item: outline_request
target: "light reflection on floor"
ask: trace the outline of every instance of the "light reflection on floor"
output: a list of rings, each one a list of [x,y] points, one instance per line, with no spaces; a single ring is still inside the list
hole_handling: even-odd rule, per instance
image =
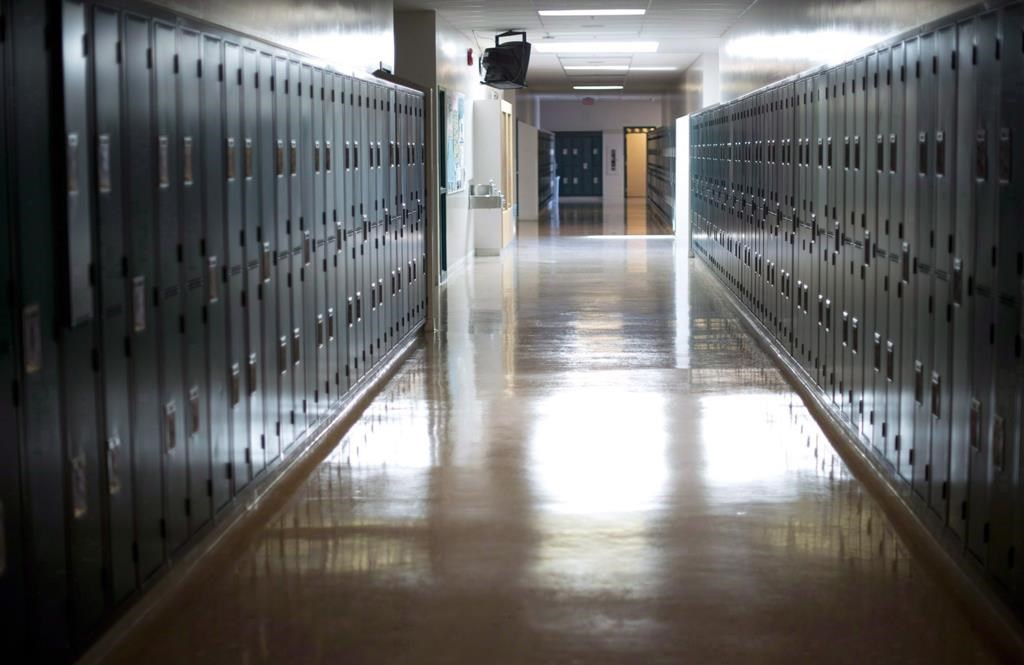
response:
[[[428,339],[348,434],[267,523],[254,530],[229,566],[206,571],[191,594],[139,630],[110,663],[471,663],[981,663],[994,661],[943,590],[937,588],[895,536],[887,519],[840,461],[802,405],[736,320],[709,273],[665,238],[587,239],[603,220],[577,209],[558,234],[541,224],[520,234],[519,246],[452,279],[445,296],[447,332]]]

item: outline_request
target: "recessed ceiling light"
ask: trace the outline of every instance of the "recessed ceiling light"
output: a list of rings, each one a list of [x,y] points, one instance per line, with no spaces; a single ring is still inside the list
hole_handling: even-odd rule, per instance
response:
[[[573,90],[586,90],[590,91],[605,90],[622,90],[624,86],[620,85],[577,85],[573,86]]]
[[[583,16],[642,16],[646,14],[646,9],[584,9],[582,10],[539,10],[538,14],[542,16],[562,17]]]
[[[630,67],[627,65],[595,65],[591,66],[564,66],[565,71],[627,71]]]
[[[567,71],[676,71],[678,67],[670,66],[639,66],[617,65],[567,65],[562,68]]]
[[[542,42],[533,44],[533,48],[541,53],[652,53],[657,51],[659,43],[647,41],[641,42],[595,42]]]

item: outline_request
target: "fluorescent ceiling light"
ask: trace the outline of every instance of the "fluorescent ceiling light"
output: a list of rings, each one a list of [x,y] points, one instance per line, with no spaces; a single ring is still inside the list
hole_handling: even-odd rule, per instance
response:
[[[570,71],[676,71],[678,67],[670,66],[639,66],[617,65],[594,65],[590,66],[584,65],[566,65],[563,70]]]
[[[572,87],[575,90],[622,90],[624,86],[620,85],[576,85]]]
[[[645,41],[641,42],[594,42],[542,42],[533,44],[533,48],[542,53],[585,53],[589,54],[612,53],[651,53],[656,52],[659,46],[658,42]]]
[[[582,10],[539,10],[538,14],[542,16],[562,17],[583,16],[642,16],[646,14],[646,9],[584,9]]]
[[[627,71],[630,67],[627,65],[597,65],[593,66],[564,66],[565,71]]]

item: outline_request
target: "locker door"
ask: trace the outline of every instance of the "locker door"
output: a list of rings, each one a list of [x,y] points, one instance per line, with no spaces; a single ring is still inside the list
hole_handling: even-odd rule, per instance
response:
[[[890,298],[890,322],[895,323],[898,317],[899,331],[895,338],[899,396],[898,429],[892,440],[899,457],[898,470],[901,477],[911,483],[913,478],[913,467],[910,463],[910,455],[914,448],[919,410],[923,407],[915,400],[915,360],[919,356],[915,344],[917,327],[915,320],[917,301],[921,297],[914,256],[922,240],[919,220],[908,214],[916,202],[912,187],[917,176],[909,161],[913,137],[917,135],[916,123],[917,119],[916,98],[909,94],[909,86],[917,82],[907,80],[907,63],[916,60],[916,39],[892,46],[890,75],[891,105],[890,132],[887,138],[887,171],[890,181],[890,209],[893,223],[900,232],[897,239],[890,239],[890,246],[899,249],[898,277],[892,278],[897,286],[897,299]]]
[[[228,260],[225,240],[227,223],[225,218],[226,138],[222,125],[224,114],[224,99],[222,42],[217,38],[205,34],[202,39],[201,102],[201,131],[203,192],[205,205],[203,217],[205,221],[204,239],[206,263],[204,279],[206,308],[206,369],[208,388],[207,404],[211,465],[207,478],[207,489],[215,512],[225,505],[231,496],[230,410],[228,377],[229,359],[226,283]]]
[[[826,358],[826,336],[818,314],[818,298],[824,291],[827,278],[826,263],[823,259],[827,256],[828,246],[827,228],[829,216],[828,210],[829,178],[830,173],[827,157],[827,149],[830,139],[830,131],[828,107],[828,76],[826,72],[815,76],[815,108],[816,122],[815,157],[816,183],[813,206],[811,211],[812,239],[809,250],[812,280],[804,294],[804,305],[808,312],[811,330],[811,343],[813,347],[813,375],[818,385],[825,387],[821,372]]]
[[[136,588],[136,573],[133,559],[134,521],[129,400],[128,361],[124,351],[124,341],[127,334],[125,287],[122,264],[126,252],[122,205],[124,194],[122,169],[121,100],[121,74],[117,47],[121,39],[119,14],[97,7],[93,15],[94,119],[96,131],[98,260],[101,322],[101,389],[103,396],[102,461],[105,479],[104,500],[109,528],[110,583],[113,604],[118,605]]]
[[[301,355],[305,366],[305,378],[302,401],[302,412],[307,429],[317,423],[316,400],[317,395],[318,349],[316,342],[317,321],[316,266],[316,210],[314,204],[313,142],[313,74],[311,65],[302,65],[298,97],[300,114],[298,156],[301,204],[300,210],[301,230],[301,267],[299,271],[302,305]]]
[[[271,89],[274,100],[274,178],[276,241],[273,247],[277,298],[275,350],[275,360],[280,383],[279,406],[275,419],[275,427],[280,447],[275,453],[283,453],[294,441],[293,418],[295,403],[294,371],[290,355],[290,341],[294,325],[292,321],[293,312],[291,214],[290,189],[290,131],[289,62],[281,57],[275,57]]]
[[[915,358],[911,377],[916,411],[913,446],[907,458],[912,467],[912,487],[927,503],[931,495],[931,455],[933,350],[935,346],[935,335],[933,330],[934,248],[935,219],[933,215],[937,145],[935,131],[934,107],[938,100],[936,74],[928,64],[938,61],[935,52],[935,33],[929,33],[906,43],[905,77],[907,81],[906,92],[906,107],[905,192],[905,219],[916,219],[917,247],[915,254],[918,270],[914,276],[915,294],[913,309]]]
[[[68,311],[62,316],[61,351],[64,443],[68,491],[71,498],[71,509],[67,523],[70,571],[72,640],[78,647],[86,644],[95,636],[104,612],[103,542],[100,503],[100,466],[98,462],[97,380],[92,361],[95,338],[93,291],[89,277],[93,256],[93,240],[90,196],[92,144],[88,139],[87,57],[82,47],[86,36],[85,8],[76,3],[64,2],[62,17],[64,134],[66,138],[66,205],[63,225],[67,241],[66,267],[62,272],[68,276]]]
[[[56,267],[51,254],[38,248],[54,246],[54,240],[51,174],[55,172],[48,150],[39,147],[50,146],[47,76],[48,58],[43,48],[46,20],[41,4],[14,2],[7,6],[10,13],[9,49],[20,56],[9,63],[8,93],[12,95],[33,94],[38,104],[10,104],[9,122],[19,131],[7,133],[11,149],[9,155],[18,157],[11,165],[11,192],[17,192],[17,206],[11,209],[15,223],[16,323],[20,341],[19,375],[21,436],[26,454],[31,453],[34,463],[27,465],[22,487],[25,502],[24,517],[32,526],[32,537],[25,549],[25,557],[32,562],[31,594],[34,602],[28,607],[29,640],[39,661],[68,659],[67,592],[64,492],[60,422],[54,415],[60,413],[57,348],[52,335],[43,331],[55,331],[56,311]],[[32,261],[22,261],[20,257],[32,257]]]
[[[419,262],[417,266],[416,275],[419,282],[418,291],[419,300],[417,312],[417,320],[421,321],[425,318],[428,281],[424,276],[427,272],[426,226],[427,222],[425,173],[426,163],[425,112],[424,97],[421,93],[416,96],[418,113],[417,130],[418,157],[417,162],[417,184],[416,191],[418,223],[417,231]],[[596,161],[597,167],[600,174],[601,154],[602,150],[600,142]]]
[[[155,224],[153,193],[156,179],[153,169],[157,140],[151,120],[151,81],[148,61],[151,45],[151,26],[147,19],[126,15],[124,33],[126,97],[133,102],[126,107],[126,136],[127,158],[132,167],[126,174],[128,257],[128,273],[130,280],[131,333],[129,343],[132,377],[131,381],[134,459],[133,474],[147,480],[135,485],[136,523],[136,542],[140,578],[146,580],[159,568],[164,558],[163,526],[161,408],[158,386],[158,323],[152,295],[158,284],[155,250],[159,241]]]
[[[347,103],[346,78],[339,74],[334,74],[335,101],[333,108],[334,122],[334,154],[332,165],[334,171],[336,223],[334,302],[335,314],[336,390],[339,397],[343,397],[349,388],[348,355],[349,357],[347,313],[349,249],[348,227],[350,199],[348,188],[348,171],[345,165],[348,136],[346,125],[349,109]]]
[[[385,280],[385,298],[388,304],[387,332],[390,340],[389,346],[393,347],[399,338],[397,291],[395,271],[398,259],[398,245],[397,222],[400,209],[398,204],[399,194],[398,170],[395,155],[398,132],[397,107],[400,93],[394,89],[389,89],[387,105],[386,167],[388,176],[387,207],[385,211],[385,234],[388,244],[387,261],[382,272]]]
[[[355,352],[356,373],[360,378],[368,368],[367,348],[369,343],[369,328],[367,323],[369,296],[368,286],[370,279],[368,246],[369,230],[369,219],[366,207],[370,199],[368,195],[369,189],[367,149],[369,128],[366,110],[366,84],[361,81],[353,81],[357,102],[354,129],[354,189],[357,200],[357,228],[359,236],[356,265],[355,319],[357,346]]]
[[[277,266],[277,251],[281,246],[279,236],[279,185],[283,180],[277,172],[275,109],[276,99],[274,57],[262,51],[258,56],[258,69],[256,83],[258,104],[256,150],[257,156],[256,171],[259,182],[258,227],[259,275],[261,308],[260,387],[263,395],[262,412],[262,427],[264,434],[261,442],[265,463],[269,464],[279,457],[281,444],[279,423],[281,375],[287,363],[279,364],[278,343],[282,328],[279,324],[280,309],[279,290],[281,281]]]
[[[356,300],[360,278],[358,258],[362,250],[361,218],[359,214],[360,200],[359,173],[358,164],[359,124],[358,110],[361,104],[357,104],[358,86],[353,79],[346,77],[344,81],[347,106],[343,117],[345,136],[345,185],[348,199],[346,213],[346,324],[348,331],[348,352],[346,364],[346,373],[350,376],[349,385],[353,385],[361,376],[358,361],[358,349],[361,342],[361,332],[356,311]]]
[[[324,225],[325,247],[323,262],[325,271],[326,307],[327,330],[325,336],[327,347],[327,360],[326,385],[328,413],[332,413],[339,398],[340,377],[338,371],[337,341],[338,331],[337,313],[338,309],[337,273],[339,265],[337,223],[337,181],[335,163],[336,130],[335,126],[337,101],[334,72],[324,71],[324,104],[323,113],[324,131],[323,160],[322,167],[325,181],[324,198],[325,221]]]
[[[0,612],[7,620],[0,632],[0,637],[16,653],[27,653],[26,634],[26,618],[25,571],[23,557],[21,480],[19,475],[20,459],[17,412],[14,406],[13,388],[17,375],[14,354],[14,303],[10,289],[0,289],[0,395],[0,430],[9,433],[0,444],[0,536],[2,540],[0,572]],[[12,217],[7,187],[12,165],[8,163],[6,132],[0,132],[0,279],[9,284],[15,284],[12,268],[13,257],[11,243]],[[0,86],[0,127],[7,127],[6,108],[6,86]],[[0,48],[0,72],[7,72],[4,51]],[[7,16],[7,3],[3,0],[0,4],[0,13]]]
[[[390,221],[391,172],[388,151],[391,134],[390,111],[390,88],[380,87],[378,93],[378,141],[377,152],[380,189],[378,197],[380,204],[378,236],[380,244],[377,275],[378,283],[378,307],[380,311],[380,325],[381,343],[379,351],[382,355],[392,347],[393,335],[390,328],[391,320],[391,301],[388,290],[389,270],[391,264],[392,244],[389,237]]]
[[[312,117],[311,170],[313,177],[313,205],[312,226],[315,248],[313,264],[310,269],[315,292],[314,327],[314,342],[316,361],[316,379],[313,392],[314,421],[319,422],[327,413],[330,392],[328,358],[328,329],[327,254],[326,180],[324,120],[325,88],[323,71],[315,67],[312,72]]]
[[[245,333],[246,323],[243,224],[243,203],[241,182],[244,178],[242,159],[244,138],[242,134],[241,105],[242,60],[238,44],[224,42],[224,64],[222,72],[224,91],[224,147],[225,173],[222,181],[225,194],[225,213],[224,242],[226,249],[226,306],[228,314],[228,353],[222,368],[227,382],[231,440],[227,472],[232,485],[231,492],[235,494],[248,483],[250,474],[246,458],[249,436],[245,379],[247,360]]]
[[[844,139],[846,134],[844,98],[839,96],[839,91],[845,80],[845,70],[841,65],[830,72],[831,93],[830,104],[830,140],[827,147],[828,159],[831,170],[830,186],[829,235],[828,252],[825,257],[827,278],[821,318],[827,337],[828,355],[827,376],[827,391],[835,404],[842,404],[842,392],[841,377],[843,357],[841,342],[841,337],[838,333],[841,327],[842,269],[842,247],[843,229],[840,218],[844,210],[844,200],[845,166],[843,161]]]
[[[1018,212],[1024,198],[1021,186],[1022,153],[1018,146],[1024,135],[1024,119],[1018,111],[1024,91],[1024,74],[1017,59],[1000,54],[1001,102],[999,127],[998,168],[999,186],[997,220],[998,269],[996,277],[1001,305],[997,314],[996,357],[1002,360],[1012,358],[1012,362],[1001,361],[997,369],[996,411],[992,437],[992,528],[990,552],[990,566],[997,578],[1015,592],[1015,597],[1019,599],[1021,566],[1014,565],[1016,552],[1021,551],[1021,517],[1024,512],[1019,506],[1019,477],[1015,470],[1020,462],[1020,412],[1015,407],[1020,397],[1021,350],[1017,343],[1022,331],[1021,265],[1017,261],[1024,255],[1023,236],[1018,231]],[[1001,12],[1000,32],[1004,54],[1024,52],[1024,13],[1019,5]]]
[[[936,222],[934,247],[935,257],[933,268],[933,365],[931,378],[932,416],[932,436],[930,468],[930,504],[938,515],[962,532],[963,523],[959,514],[960,505],[949,511],[950,428],[955,380],[949,355],[953,348],[953,332],[951,320],[954,259],[952,242],[954,231],[955,190],[957,161],[956,131],[957,93],[957,73],[955,68],[957,41],[956,26],[947,26],[936,33],[933,68],[938,70],[937,103],[930,107],[936,109],[934,128],[935,156],[935,186],[933,208]]]
[[[260,100],[260,55],[254,49],[244,48],[242,52],[242,124],[239,154],[241,162],[240,174],[243,202],[241,241],[244,251],[244,287],[242,303],[244,310],[245,353],[243,368],[244,379],[242,383],[247,411],[248,440],[244,446],[250,477],[260,474],[265,464],[264,411],[265,399],[262,367],[267,363],[262,335],[263,300],[265,296],[264,277],[269,278],[269,266],[263,266],[262,202],[261,193],[263,146]]]
[[[180,171],[177,148],[179,144],[176,78],[177,35],[174,26],[155,22],[153,63],[155,90],[154,109],[157,162],[156,182],[158,282],[157,287],[159,326],[158,331],[159,345],[161,449],[164,467],[166,538],[169,553],[177,550],[188,537],[188,458],[183,438],[185,430],[185,399],[183,365],[184,342],[181,327],[185,298],[182,292],[179,253],[183,251],[183,236],[179,207],[181,194],[177,175]]]
[[[187,441],[188,478],[190,529],[193,533],[207,523],[212,514],[212,498],[208,491],[211,464],[209,395],[207,375],[206,316],[208,301],[206,280],[207,263],[203,209],[203,161],[200,154],[202,121],[200,66],[202,61],[201,38],[197,32],[182,29],[179,33],[179,74],[178,78],[179,120],[179,142],[180,168],[171,176],[180,182],[181,201],[180,213],[183,220],[183,266],[185,285],[185,387],[182,409],[186,416],[185,434]]]
[[[409,248],[411,208],[409,194],[411,178],[408,154],[410,138],[409,102],[412,96],[402,91],[397,114],[397,122],[399,133],[397,140],[398,155],[399,211],[397,250],[395,273],[397,292],[396,300],[398,324],[403,335],[407,328],[408,295],[410,290],[406,288],[407,262],[411,255]]]
[[[379,169],[375,160],[375,152],[379,129],[377,110],[378,96],[378,86],[368,83],[366,88],[367,150],[367,182],[368,188],[366,195],[367,213],[369,217],[369,236],[367,240],[367,279],[364,283],[367,315],[366,326],[367,335],[368,369],[374,366],[379,358],[379,310],[377,300],[377,285],[379,261],[378,215],[379,211]]]
[[[298,61],[289,61],[285,90],[287,97],[288,113],[287,169],[289,184],[289,244],[291,253],[289,281],[291,294],[291,331],[286,342],[290,348],[289,359],[291,366],[293,398],[288,418],[293,427],[292,438],[285,440],[286,445],[290,446],[303,435],[306,428],[304,411],[307,357],[304,353],[303,337],[305,333],[303,265],[304,223],[302,211],[301,164],[302,127],[300,106],[301,70]]]
[[[992,528],[991,495],[993,476],[993,444],[997,406],[996,389],[996,342],[998,294],[996,282],[997,236],[999,174],[998,169],[1000,75],[996,52],[998,16],[995,12],[977,17],[973,22],[974,42],[963,41],[968,35],[963,33],[958,39],[963,66],[958,68],[960,81],[965,81],[958,100],[963,107],[971,83],[964,80],[972,73],[976,92],[973,96],[975,118],[970,156],[973,166],[966,174],[958,169],[956,252],[970,258],[963,267],[966,279],[973,280],[973,290],[966,284],[964,294],[968,311],[963,306],[953,309],[958,349],[968,350],[968,374],[957,380],[958,387],[969,380],[968,418],[966,424],[955,423],[961,437],[954,437],[953,451],[959,453],[960,475],[955,467],[951,469],[951,499],[966,501],[967,546],[986,566],[990,565],[989,548]],[[960,341],[960,317],[968,315],[970,342],[965,348]],[[965,185],[968,192],[973,191],[973,205],[967,208],[965,200]],[[965,245],[960,239],[973,234],[973,247]],[[958,128],[959,144],[965,144],[959,131],[966,128],[961,124]],[[959,153],[959,166],[963,165],[963,154]]]

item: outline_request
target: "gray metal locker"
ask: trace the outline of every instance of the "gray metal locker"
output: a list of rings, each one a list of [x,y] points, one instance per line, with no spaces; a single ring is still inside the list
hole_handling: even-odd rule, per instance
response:
[[[68,310],[61,318],[60,344],[61,348],[62,416],[66,475],[71,505],[67,525],[72,642],[77,648],[87,644],[99,628],[104,613],[103,537],[100,498],[101,475],[98,454],[97,390],[99,386],[92,359],[96,328],[93,319],[93,290],[90,275],[93,252],[91,197],[91,144],[88,138],[88,62],[83,44],[87,33],[84,6],[65,2],[62,14],[63,110],[66,186],[63,226],[67,241],[66,268],[58,272],[71,280],[66,286]]]
[[[31,591],[34,600],[26,613],[30,641],[39,660],[67,658],[69,644],[66,601],[68,589],[65,542],[65,498],[60,423],[53,415],[59,413],[57,346],[48,331],[54,331],[57,312],[55,276],[57,266],[51,253],[38,251],[40,247],[54,247],[57,237],[53,222],[56,211],[50,186],[53,167],[49,150],[51,122],[47,66],[45,8],[40,3],[13,3],[8,6],[10,51],[20,55],[9,63],[6,96],[31,96],[37,104],[11,104],[9,121],[19,131],[8,133],[9,155],[18,157],[11,166],[10,189],[19,193],[12,210],[15,226],[13,253],[17,278],[15,305],[20,370],[18,376],[22,449],[32,453],[33,463],[26,466],[22,487],[25,504],[22,515],[32,527],[31,537],[24,550],[26,559],[32,562]],[[18,214],[31,209],[32,214]]]
[[[991,483],[994,471],[992,457],[996,409],[996,318],[999,299],[996,287],[997,233],[999,175],[998,171],[1000,71],[996,53],[998,13],[980,15],[973,22],[974,40],[965,54],[966,44],[958,38],[962,61],[959,71],[961,82],[971,72],[975,89],[985,91],[983,95],[973,94],[975,117],[970,154],[973,166],[967,174],[958,170],[956,252],[965,257],[964,298],[970,305],[953,313],[959,349],[961,316],[969,316],[968,372],[956,381],[969,395],[966,428],[959,422],[952,450],[957,454],[961,449],[959,475],[955,466],[951,471],[951,498],[966,502],[967,540],[969,549],[987,566],[991,536]],[[966,224],[968,237],[973,231],[973,244],[965,245],[962,241]],[[960,109],[970,88],[959,91]],[[964,185],[974,193],[972,198],[964,191]],[[967,212],[967,219],[961,218],[960,212]]]
[[[347,120],[349,113],[346,78],[340,74],[334,74],[335,101],[333,107],[334,127],[332,168],[334,172],[335,194],[335,279],[334,283],[336,382],[338,397],[347,394],[350,384],[347,308],[348,294],[350,231],[350,216],[349,171],[346,166],[348,138]]]
[[[291,365],[293,397],[289,420],[293,428],[292,438],[285,440],[285,446],[291,446],[305,431],[306,371],[308,362],[304,356],[303,337],[305,330],[303,266],[304,230],[301,171],[302,119],[300,106],[301,76],[300,63],[290,59],[285,87],[288,110],[287,172],[289,195],[289,245],[291,249],[290,273],[288,279],[291,297],[291,332],[285,336],[289,349],[289,361]]]
[[[269,84],[274,102],[274,143],[273,148],[275,243],[272,247],[275,269],[274,282],[277,294],[276,331],[273,341],[276,370],[279,380],[278,410],[274,417],[274,427],[280,447],[274,453],[281,454],[294,439],[292,427],[292,415],[294,407],[294,393],[292,364],[290,357],[290,343],[292,326],[292,252],[289,185],[291,179],[289,160],[290,146],[288,80],[290,63],[283,57],[275,57],[273,63],[273,74]]]
[[[222,123],[224,117],[223,64],[223,45],[218,37],[202,35],[201,100],[202,120],[201,129],[202,167],[199,171],[203,180],[204,214],[204,253],[206,264],[204,269],[207,378],[208,390],[207,405],[211,462],[207,492],[211,496],[214,512],[220,510],[231,497],[230,476],[233,468],[230,448],[229,355],[226,294],[228,262],[225,240],[227,223],[225,218],[226,138]]]
[[[243,209],[241,237],[244,253],[243,257],[244,289],[242,302],[245,320],[245,349],[242,388],[246,408],[248,436],[244,451],[250,477],[254,477],[264,469],[265,462],[263,366],[266,362],[262,334],[264,279],[269,279],[270,266],[265,264],[262,228],[262,210],[261,187],[263,174],[262,161],[263,156],[259,80],[261,73],[259,54],[255,49],[244,47],[242,51],[241,89],[242,97],[242,114],[241,143],[239,151]]]
[[[225,217],[224,238],[226,261],[224,268],[226,274],[225,297],[228,316],[228,354],[223,362],[221,371],[225,372],[228,389],[231,441],[229,457],[228,477],[232,482],[232,494],[236,493],[249,482],[250,476],[247,454],[249,439],[245,378],[248,359],[245,334],[246,329],[244,239],[242,182],[244,178],[241,92],[243,72],[240,46],[234,43],[224,42],[224,64],[221,71],[224,89],[224,158],[225,170],[222,181],[225,193]]]
[[[305,370],[305,380],[302,403],[302,412],[307,429],[313,427],[319,419],[316,400],[318,380],[318,355],[317,336],[318,316],[316,287],[317,283],[316,210],[314,203],[313,143],[313,68],[303,63],[300,70],[301,77],[297,91],[299,105],[298,164],[300,187],[301,266],[298,273],[302,297],[301,355]]]
[[[148,19],[131,15],[124,15],[124,39],[125,97],[133,101],[126,108],[124,128],[127,160],[133,167],[124,172],[126,184],[126,226],[128,240],[129,312],[129,351],[131,370],[133,473],[147,482],[135,483],[136,545],[139,574],[142,580],[149,578],[164,561],[163,531],[164,527],[162,475],[163,449],[161,438],[162,407],[160,403],[158,362],[159,352],[157,331],[159,324],[153,298],[158,289],[156,251],[159,238],[154,223],[154,186],[157,174],[153,168],[157,147],[152,119],[151,38],[152,25]]]
[[[280,280],[277,265],[277,253],[280,242],[278,230],[280,177],[276,170],[276,130],[275,121],[274,58],[270,53],[260,52],[258,57],[257,86],[258,110],[256,149],[259,186],[258,209],[255,214],[258,220],[259,284],[261,315],[260,387],[262,394],[262,420],[264,462],[268,465],[279,457],[281,447],[279,421],[280,405],[281,373],[287,366],[278,364],[278,343],[281,328],[279,324],[280,310],[279,298]]]
[[[189,535],[188,512],[188,463],[186,447],[184,443],[186,404],[183,367],[184,341],[181,328],[185,299],[182,289],[180,258],[184,250],[181,218],[179,212],[180,199],[178,109],[176,72],[177,62],[177,38],[175,26],[155,21],[153,42],[154,120],[157,171],[150,187],[156,196],[157,250],[157,268],[156,292],[159,347],[161,452],[163,457],[165,503],[164,509],[165,531],[168,551],[173,552],[183,545]]]
[[[1023,542],[1019,468],[1021,415],[1016,406],[1021,398],[1020,391],[1022,299],[1020,281],[1024,267],[1024,235],[1019,232],[1019,211],[1024,201],[1020,177],[1024,168],[1020,141],[1024,135],[1024,117],[1019,113],[1024,97],[1024,72],[1015,58],[1009,57],[1009,53],[1024,53],[1024,10],[1017,5],[1001,11],[999,31],[1001,48],[999,63],[1001,90],[999,115],[998,160],[992,171],[998,174],[997,214],[995,218],[998,250],[995,280],[1000,305],[996,318],[996,357],[1000,360],[996,372],[996,397],[993,430],[991,439],[992,457],[991,535],[989,567],[997,578],[1020,598],[1022,567],[1015,563]]]
[[[3,563],[0,567],[0,613],[8,619],[0,630],[0,637],[16,653],[27,653],[26,598],[26,576],[23,548],[22,502],[20,473],[19,426],[13,391],[17,375],[14,338],[15,306],[10,289],[1,289],[0,295],[0,430],[9,433],[0,444],[0,528],[3,540]],[[13,260],[11,243],[12,217],[7,185],[12,165],[8,163],[7,139],[6,132],[0,132],[0,280],[14,285]],[[0,86],[0,127],[8,127],[6,115],[6,86]],[[5,51],[0,47],[0,72],[6,72]],[[7,16],[7,2],[2,0],[0,4],[0,14]]]
[[[93,13],[93,93],[97,174],[96,208],[98,236],[98,275],[101,348],[101,385],[103,404],[100,454],[103,458],[104,500],[110,536],[108,547],[111,597],[115,606],[122,602],[136,589],[136,569],[133,556],[134,518],[130,408],[129,371],[124,342],[128,333],[126,283],[123,273],[123,263],[126,253],[123,205],[125,193],[122,169],[121,93],[121,67],[118,55],[121,33],[120,14],[97,7]]]
[[[357,99],[357,83],[347,76],[344,81],[347,109],[344,115],[345,147],[344,167],[345,171],[345,185],[347,200],[345,219],[347,245],[345,254],[346,270],[346,283],[345,318],[347,330],[348,352],[346,364],[346,373],[349,377],[349,386],[353,385],[361,376],[358,352],[362,337],[357,314],[357,296],[361,279],[358,260],[362,250],[361,201],[359,197],[360,189],[358,164],[359,122]]]
[[[180,212],[182,220],[194,220],[184,224],[182,246],[185,293],[184,401],[181,407],[185,415],[188,469],[188,509],[190,530],[194,533],[211,519],[213,508],[210,487],[211,471],[210,418],[207,370],[206,323],[208,300],[206,241],[203,220],[203,191],[202,126],[201,85],[200,74],[202,58],[201,34],[190,30],[180,30],[178,34],[179,73],[178,78],[179,120],[179,143],[176,148],[180,161],[179,170],[171,174],[180,184]]]
[[[959,505],[949,511],[950,429],[955,383],[950,356],[953,349],[952,308],[952,291],[957,280],[953,247],[956,172],[958,164],[956,140],[957,84],[956,59],[957,39],[955,26],[947,26],[937,31],[932,65],[938,74],[937,104],[931,106],[936,110],[934,140],[935,146],[935,184],[933,208],[936,222],[934,239],[933,292],[933,362],[931,380],[932,424],[930,472],[930,505],[953,529],[963,529]]]
[[[326,293],[326,309],[324,313],[326,321],[325,343],[327,347],[327,365],[324,388],[328,414],[333,413],[340,397],[337,348],[338,324],[337,318],[338,306],[337,275],[339,268],[337,221],[337,182],[335,164],[335,135],[336,109],[338,105],[334,73],[328,70],[323,73],[323,123],[322,168],[324,183],[324,202],[323,229],[325,248],[322,262]]]
[[[315,254],[309,277],[313,278],[315,294],[314,319],[314,345],[316,360],[316,379],[312,396],[314,419],[317,423],[326,416],[330,390],[328,340],[328,316],[327,265],[328,261],[327,244],[326,181],[324,115],[326,93],[323,70],[315,67],[312,72],[312,114],[311,171],[313,176],[312,189],[312,230],[314,238]]]

